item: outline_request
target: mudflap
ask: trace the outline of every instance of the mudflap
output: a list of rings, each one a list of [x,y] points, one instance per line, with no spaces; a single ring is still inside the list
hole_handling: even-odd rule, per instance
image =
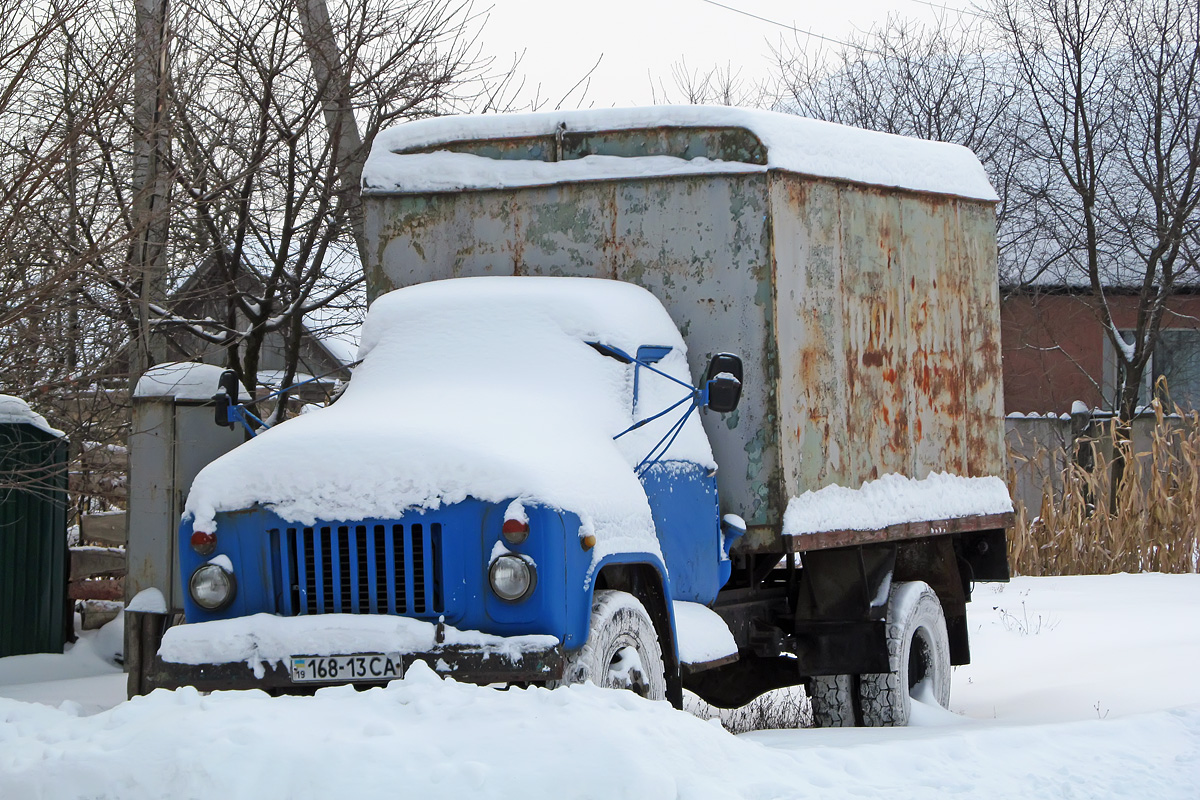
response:
[[[744,651],[738,660],[700,672],[684,675],[683,687],[695,694],[708,704],[720,708],[738,708],[769,691],[799,684],[802,680],[798,671],[796,659],[784,656],[764,657]]]

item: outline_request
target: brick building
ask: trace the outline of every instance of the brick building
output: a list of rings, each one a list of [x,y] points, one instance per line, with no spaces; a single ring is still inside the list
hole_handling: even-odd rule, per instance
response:
[[[1066,413],[1076,399],[1093,408],[1109,409],[1115,384],[1116,356],[1096,313],[1095,299],[1088,290],[1064,290],[1010,291],[1002,288],[1000,309],[1006,413]],[[1167,378],[1171,401],[1183,407],[1200,409],[1200,291],[1189,289],[1178,293],[1170,300],[1143,389],[1143,397],[1148,401],[1150,388],[1160,376]],[[1106,296],[1117,327],[1123,331],[1134,328],[1138,298],[1134,292],[1113,290]]]

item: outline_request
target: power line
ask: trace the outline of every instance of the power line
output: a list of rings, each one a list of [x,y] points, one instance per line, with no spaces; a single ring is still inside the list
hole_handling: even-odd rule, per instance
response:
[[[882,59],[889,59],[893,55],[872,49],[864,44],[846,41],[816,33],[810,30],[802,30],[790,24],[785,23],[712,0],[700,0],[702,2],[797,33],[872,55]],[[911,1],[938,8],[942,8],[948,11],[957,11],[942,5],[940,6],[926,0],[913,0]],[[955,71],[949,71],[934,64],[926,64],[935,71],[953,75]],[[1008,88],[1017,88],[1006,81],[993,81],[998,85]],[[962,10],[961,13],[971,14],[981,18],[986,18],[978,13]]]
[[[720,3],[715,0],[700,0],[702,2],[742,15],[786,29],[795,33],[802,34],[846,47],[856,47],[864,49],[856,45],[816,33],[810,30],[801,30],[792,25],[765,17],[734,7]]]
[[[981,19],[987,19],[986,15],[968,9],[952,8],[943,4],[935,3],[928,0],[909,0],[912,2],[933,8],[950,12],[969,15]]]
[[[811,31],[800,29],[791,24],[782,22],[712,0],[700,0],[702,2],[745,16],[800,34],[819,39],[830,43],[852,48],[883,57],[883,54],[868,48],[863,45],[845,41]],[[935,8],[958,13],[968,14],[982,19],[986,16],[964,9],[954,9],[942,4],[938,4],[924,0],[910,0],[913,2]]]

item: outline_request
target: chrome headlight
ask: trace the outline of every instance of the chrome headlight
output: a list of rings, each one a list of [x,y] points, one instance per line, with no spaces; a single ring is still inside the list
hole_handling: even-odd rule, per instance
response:
[[[489,571],[489,579],[492,589],[497,596],[506,601],[515,602],[526,598],[532,591],[536,582],[536,572],[532,563],[519,556],[511,554],[502,554],[492,562]]]
[[[204,609],[214,611],[226,607],[232,600],[236,592],[236,582],[233,574],[217,564],[207,563],[195,570],[189,581],[189,591],[194,601]]]

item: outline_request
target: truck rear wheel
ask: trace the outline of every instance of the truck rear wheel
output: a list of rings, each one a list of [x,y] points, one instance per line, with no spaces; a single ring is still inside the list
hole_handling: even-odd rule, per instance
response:
[[[630,690],[643,697],[654,700],[666,699],[666,681],[664,663],[657,635],[650,617],[642,603],[630,593],[610,590],[597,590],[594,595],[588,640],[579,650],[567,654],[562,681],[558,685],[578,684],[590,680],[597,686]]]
[[[823,728],[834,727],[852,727],[856,725],[854,705],[855,681],[854,676],[844,674],[838,675],[813,676],[809,681],[809,697],[812,710],[814,726]]]
[[[887,611],[887,645],[891,670],[886,673],[860,675],[859,695],[863,724],[867,726],[906,726],[910,719],[913,695],[936,702],[943,707],[948,706],[951,675],[949,645],[945,618],[935,591],[923,581],[893,583]]]

